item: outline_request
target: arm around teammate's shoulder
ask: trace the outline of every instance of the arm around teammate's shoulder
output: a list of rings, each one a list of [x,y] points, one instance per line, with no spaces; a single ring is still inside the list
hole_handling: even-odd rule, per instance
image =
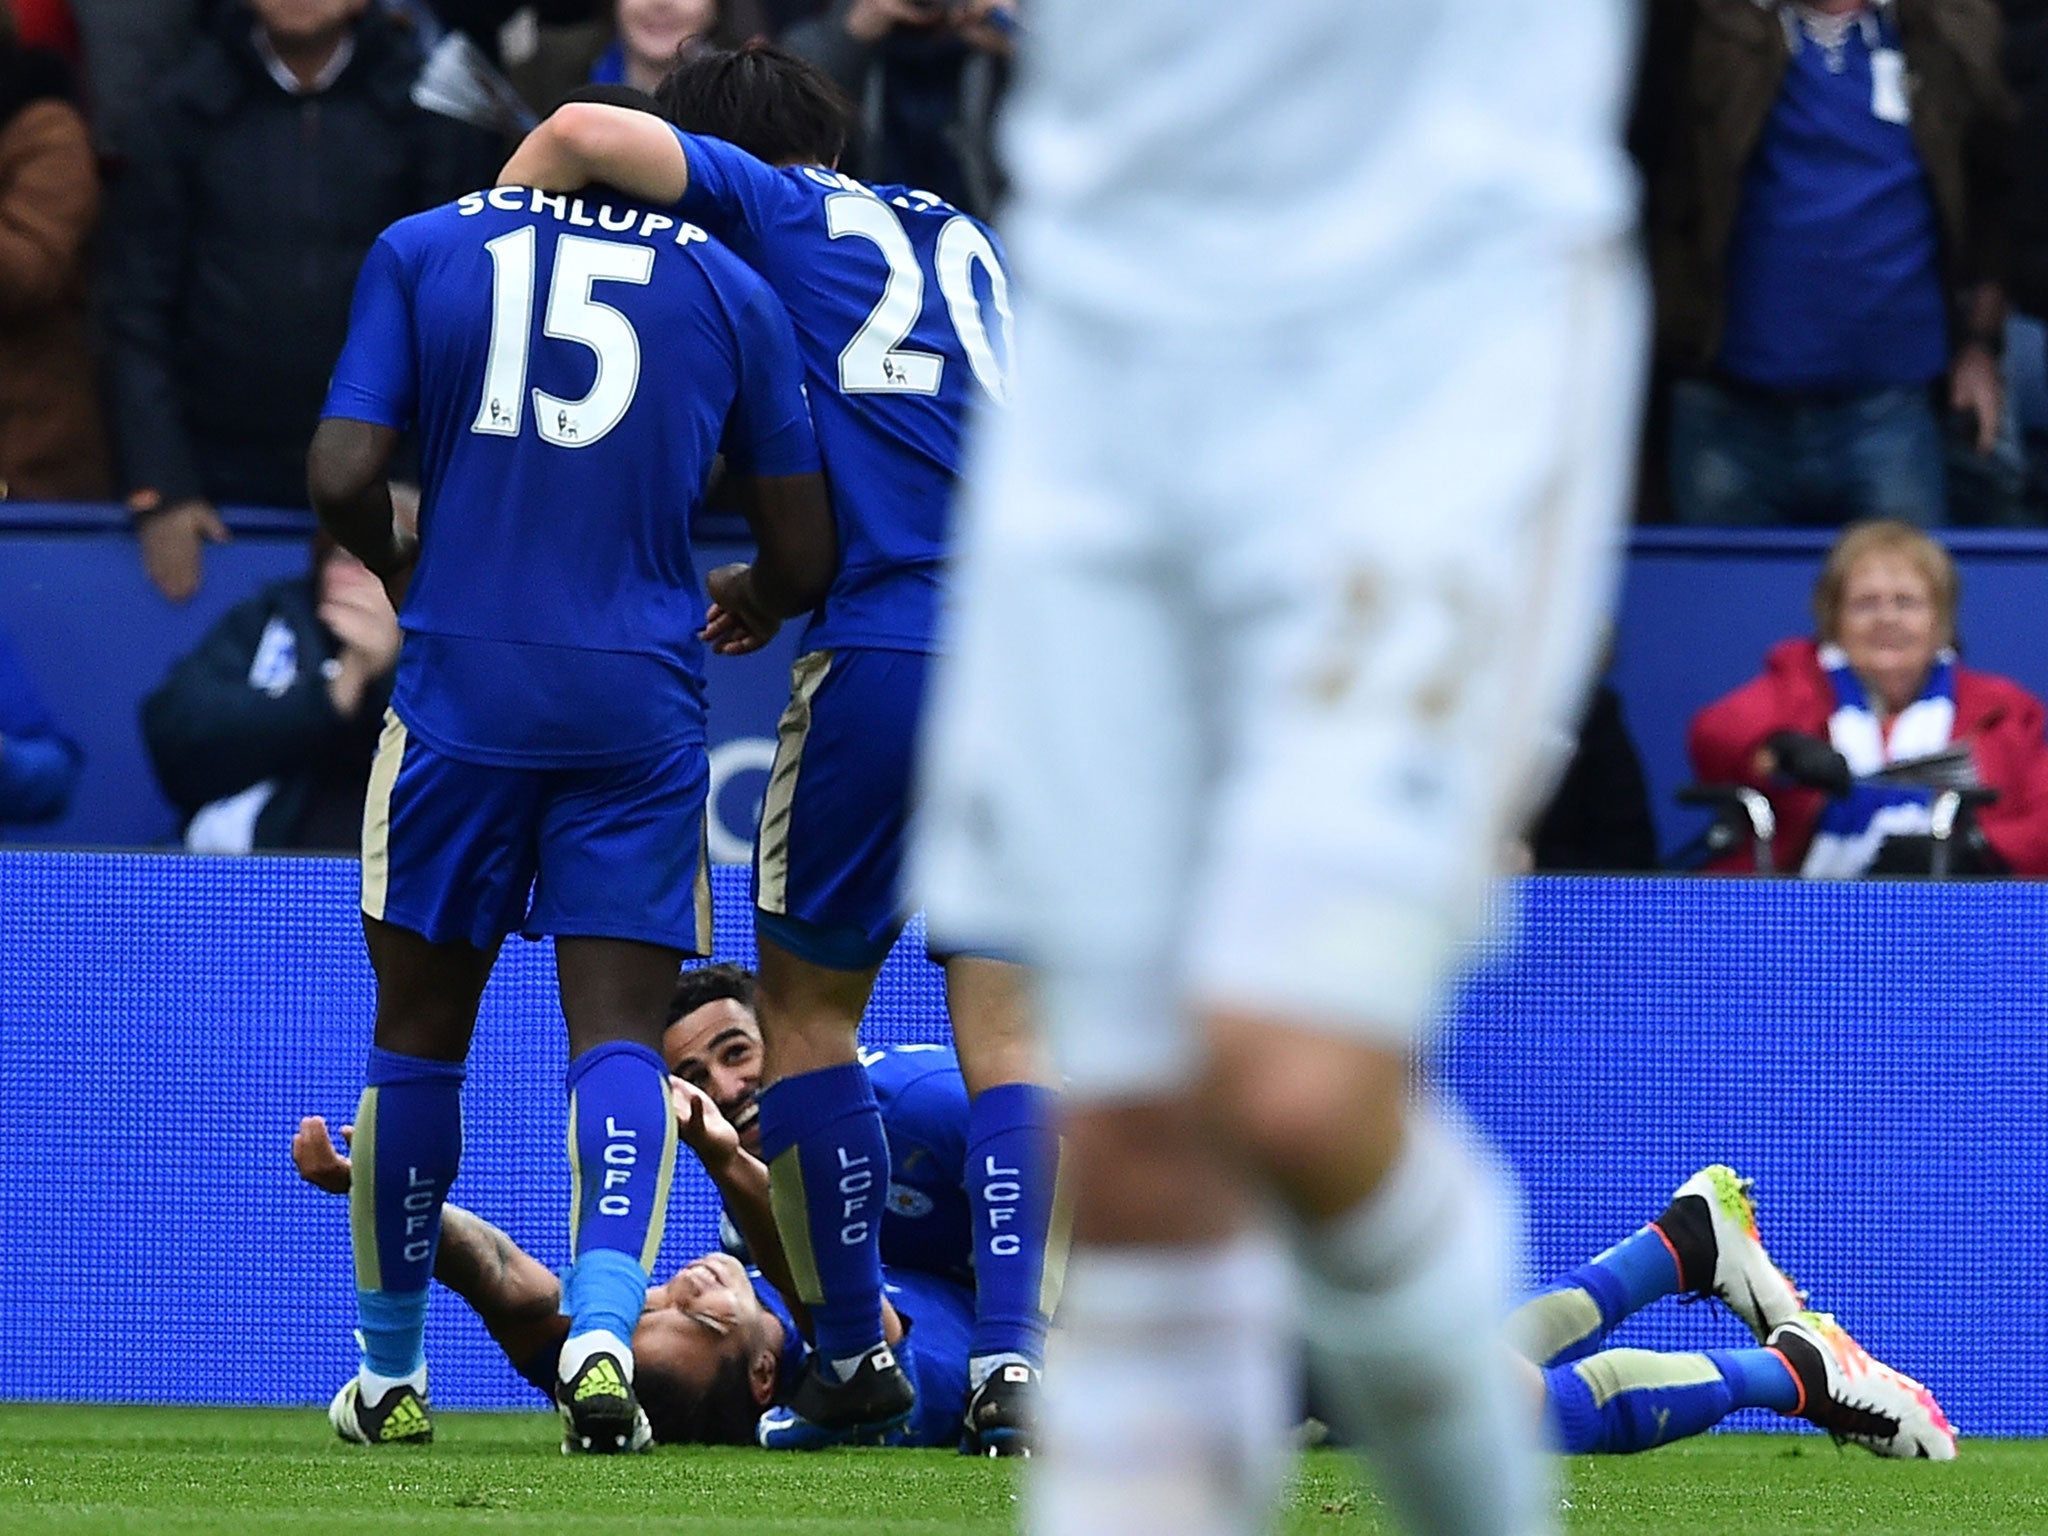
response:
[[[667,206],[680,201],[689,182],[689,167],[681,142],[665,120],[643,111],[591,102],[571,102],[560,107],[529,134],[500,172],[498,184],[533,187],[548,192],[572,191],[599,182],[641,200]]]

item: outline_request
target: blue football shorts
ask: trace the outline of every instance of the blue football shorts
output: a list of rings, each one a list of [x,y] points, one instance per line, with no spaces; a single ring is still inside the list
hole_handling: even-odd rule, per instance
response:
[[[635,940],[707,956],[712,938],[706,819],[708,760],[701,742],[677,747],[629,764],[586,768],[531,768],[482,765],[451,758],[412,737],[395,713],[387,712],[366,800],[362,854],[362,910],[369,916],[416,932],[435,943],[459,941],[487,949],[511,933]]]
[[[807,652],[792,667],[791,700],[779,724],[777,750],[764,798],[754,866],[756,918],[759,933],[811,963],[839,970],[863,970],[885,958],[907,918],[900,878],[929,657],[919,652],[856,648]]]

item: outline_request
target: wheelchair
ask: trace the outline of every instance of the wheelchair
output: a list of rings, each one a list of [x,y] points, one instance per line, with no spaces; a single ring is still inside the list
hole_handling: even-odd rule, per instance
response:
[[[1982,843],[1974,824],[1974,811],[1999,799],[1997,789],[1981,786],[1951,787],[1935,792],[1929,834],[1887,837],[1867,874],[1872,877],[1914,878],[1941,881],[1993,874],[1981,865]],[[1681,805],[1713,809],[1715,816],[1705,830],[1671,857],[1671,868],[1692,873],[1750,840],[1756,877],[1797,876],[1798,870],[1779,870],[1776,860],[1777,817],[1766,794],[1745,785],[1695,784],[1682,787],[1674,796]]]

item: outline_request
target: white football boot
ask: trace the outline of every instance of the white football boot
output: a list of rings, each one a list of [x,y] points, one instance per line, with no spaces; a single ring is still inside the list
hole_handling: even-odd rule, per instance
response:
[[[1917,1381],[1876,1360],[1827,1314],[1808,1312],[1773,1331],[1768,1346],[1782,1353],[1799,1379],[1805,1398],[1796,1415],[1830,1432],[1837,1440],[1857,1443],[1883,1458],[1953,1460],[1957,1457],[1957,1435],[1931,1392]]]

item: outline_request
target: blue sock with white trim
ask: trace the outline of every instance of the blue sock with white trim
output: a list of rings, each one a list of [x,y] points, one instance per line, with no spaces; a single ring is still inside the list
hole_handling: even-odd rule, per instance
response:
[[[1509,1318],[1508,1332],[1517,1349],[1542,1366],[1565,1365],[1590,1355],[1618,1324],[1653,1301],[1682,1290],[1678,1260],[1663,1233],[1654,1224],[1645,1226],[1586,1263],[1560,1277],[1542,1291],[1521,1303]]]
[[[763,1090],[758,1099],[762,1156],[770,1170],[770,1191],[776,1222],[799,1294],[811,1312],[818,1355],[839,1370],[882,1342],[880,1228],[889,1181],[890,1157],[877,1101],[867,1071],[856,1062],[786,1077]]]
[[[564,1280],[562,1307],[571,1320],[571,1337],[601,1329],[629,1342],[639,1320],[665,1226],[677,1146],[677,1130],[669,1099],[665,1064],[646,1046],[614,1041],[586,1051],[571,1062],[565,1077],[570,1096],[569,1153],[572,1171],[571,1248],[575,1259]]]
[[[1800,1387],[1789,1366],[1776,1351],[1758,1348],[1688,1354],[1669,1354],[1633,1349],[1607,1350],[1568,1366],[1544,1370],[1549,1422],[1557,1449],[1569,1454],[1632,1454],[1702,1433],[1741,1407],[1764,1407],[1788,1414],[1800,1405]]]
[[[460,1092],[465,1066],[371,1048],[355,1123],[350,1212],[364,1370],[379,1378],[412,1379],[424,1368],[423,1339],[429,1289],[440,1232],[442,1208],[459,1167],[462,1135]]]
[[[1055,1237],[1055,1188],[1059,1163],[1058,1092],[1032,1083],[992,1086],[973,1099],[969,1107],[966,1173],[975,1244],[976,1318],[970,1345],[970,1386],[978,1385],[995,1363],[1014,1357],[1042,1369],[1046,1330],[1064,1274],[1064,1231]]]

